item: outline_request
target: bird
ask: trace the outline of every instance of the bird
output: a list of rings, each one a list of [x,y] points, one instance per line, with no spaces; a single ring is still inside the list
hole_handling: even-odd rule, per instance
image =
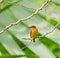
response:
[[[31,28],[30,35],[29,41],[30,40],[34,42],[35,42],[35,39],[38,38],[38,28],[36,26],[33,25],[28,27],[29,28]],[[26,46],[22,48],[23,49],[27,48],[26,47]],[[22,38],[27,40],[29,39],[26,38]],[[31,42],[27,45],[29,46],[31,43]]]
[[[31,41],[35,42],[35,40],[38,36],[38,31],[37,27],[33,25],[33,26],[28,27],[31,28],[30,35]]]

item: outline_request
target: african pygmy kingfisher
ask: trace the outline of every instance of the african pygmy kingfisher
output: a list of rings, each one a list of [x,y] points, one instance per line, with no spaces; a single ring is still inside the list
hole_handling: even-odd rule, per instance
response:
[[[30,35],[31,41],[35,42],[35,40],[38,36],[38,30],[36,26],[30,26],[31,30]]]

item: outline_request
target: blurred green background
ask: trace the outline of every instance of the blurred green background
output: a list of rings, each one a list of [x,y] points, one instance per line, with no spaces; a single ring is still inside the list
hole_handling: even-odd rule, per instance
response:
[[[49,3],[40,11],[34,16],[30,19],[26,21],[22,22],[19,23],[19,24],[12,27],[5,31],[4,33],[0,34],[0,58],[60,58],[60,25],[51,33],[44,37],[36,39],[35,43],[31,42],[31,43],[28,47],[28,45],[30,42],[29,40],[25,40],[21,38],[29,38],[29,35],[30,29],[27,27],[33,25],[37,26],[38,29],[40,34],[38,35],[42,35],[46,33],[47,32],[51,31],[54,26],[58,23],[60,22],[60,0],[53,0]],[[35,11],[31,9],[28,8],[37,8],[41,6],[46,0],[1,0],[0,3],[0,31],[6,26],[7,26],[12,23],[16,22],[16,21],[26,17],[30,15]],[[23,46],[24,48],[26,45],[26,49],[22,50]],[[23,7],[19,5],[23,5],[27,7]]]

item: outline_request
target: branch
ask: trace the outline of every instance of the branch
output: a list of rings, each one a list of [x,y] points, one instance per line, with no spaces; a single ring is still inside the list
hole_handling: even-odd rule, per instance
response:
[[[60,23],[57,23],[53,28],[52,30],[41,36],[38,37],[43,37],[51,33],[56,29],[59,24],[60,26]]]
[[[1,30],[0,33],[1,34],[8,29],[13,26],[17,25],[19,22],[28,20],[29,19],[38,13],[38,11],[40,11],[45,5],[51,1],[52,0],[48,0],[43,4],[42,5],[42,6],[36,9],[36,11],[29,16],[20,20],[16,21],[18,22],[12,23]]]
[[[35,10],[36,12],[36,9],[34,8],[28,7],[24,5],[20,4],[16,4],[16,6],[21,6],[25,8]]]

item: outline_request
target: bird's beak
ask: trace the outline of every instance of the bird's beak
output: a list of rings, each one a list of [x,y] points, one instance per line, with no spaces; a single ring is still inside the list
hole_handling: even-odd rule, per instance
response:
[[[32,26],[27,27],[30,28],[32,28]]]

